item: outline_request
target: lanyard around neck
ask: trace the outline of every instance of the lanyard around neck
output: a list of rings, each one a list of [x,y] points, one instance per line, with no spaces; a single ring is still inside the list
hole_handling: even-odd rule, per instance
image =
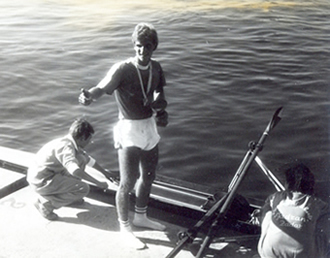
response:
[[[136,65],[135,65],[139,79],[142,92],[142,93],[144,97],[144,104],[147,105],[148,101],[147,93],[149,92],[151,88],[152,78],[152,64],[150,60],[149,73],[148,83],[147,85],[147,89],[145,92],[144,85],[142,79],[142,77],[139,69],[136,63]]]

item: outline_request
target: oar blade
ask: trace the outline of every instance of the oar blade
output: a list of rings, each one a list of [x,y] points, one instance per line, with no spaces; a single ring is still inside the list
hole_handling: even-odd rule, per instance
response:
[[[266,131],[268,132],[272,130],[278,123],[281,119],[281,117],[279,116],[283,108],[284,107],[279,107],[275,112],[270,122],[269,123]]]

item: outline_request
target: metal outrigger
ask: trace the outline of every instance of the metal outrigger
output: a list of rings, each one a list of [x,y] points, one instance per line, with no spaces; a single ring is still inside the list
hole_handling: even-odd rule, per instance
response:
[[[236,195],[238,189],[253,161],[256,161],[262,170],[274,185],[277,190],[283,190],[284,187],[263,163],[257,155],[262,149],[265,141],[270,132],[282,118],[278,117],[283,107],[279,107],[275,112],[272,118],[257,143],[250,144],[250,147],[243,159],[230,184],[229,185],[227,193],[210,208],[206,213],[196,224],[181,235],[181,239],[176,246],[166,257],[167,258],[175,257],[184,247],[188,243],[193,241],[201,229],[206,223],[211,221],[212,223],[204,239],[196,256],[198,258],[202,257],[206,250],[209,246],[215,236],[215,233],[224,220],[227,213]]]

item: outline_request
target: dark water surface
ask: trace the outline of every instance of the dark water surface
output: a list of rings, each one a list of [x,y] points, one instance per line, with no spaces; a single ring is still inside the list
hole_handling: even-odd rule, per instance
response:
[[[249,142],[258,140],[276,108],[283,106],[282,120],[268,138],[259,156],[274,173],[282,178],[280,171],[283,166],[297,159],[302,160],[311,167],[318,181],[329,181],[329,143],[330,107],[329,102],[330,4],[328,0],[308,1],[304,0],[286,1],[128,1],[124,2],[99,0],[89,1],[44,1],[40,0],[14,1],[0,0],[1,15],[0,20],[0,102],[1,108],[0,145],[27,151],[35,152],[46,142],[65,133],[74,118],[84,115],[89,119],[96,129],[94,144],[88,147],[88,152],[107,168],[117,169],[117,159],[112,140],[112,126],[118,120],[114,97],[104,97],[89,107],[79,106],[77,99],[81,88],[88,88],[98,83],[114,63],[134,55],[130,36],[137,22],[145,21],[154,24],[159,34],[160,44],[153,57],[162,64],[167,80],[166,94],[169,104],[170,124],[161,131],[159,174],[221,188],[227,186],[245,154]],[[241,189],[252,196],[263,198],[274,189],[256,167],[252,167]]]

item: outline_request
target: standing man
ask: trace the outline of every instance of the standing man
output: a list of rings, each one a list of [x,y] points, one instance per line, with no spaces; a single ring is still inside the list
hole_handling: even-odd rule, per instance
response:
[[[158,162],[158,143],[160,139],[157,129],[157,125],[162,126],[167,126],[167,114],[165,110],[167,103],[165,99],[163,88],[166,85],[163,71],[159,63],[151,58],[158,45],[158,39],[157,32],[151,24],[141,23],[135,27],[132,37],[135,52],[135,56],[112,66],[105,78],[101,80],[98,85],[86,91],[84,90],[79,97],[79,102],[84,105],[88,105],[105,94],[115,94],[117,104],[119,112],[119,120],[114,129],[114,138],[115,146],[118,150],[119,165],[120,173],[120,183],[116,198],[116,203],[121,232],[125,238],[129,237],[132,241],[128,241],[138,249],[144,248],[144,244],[133,235],[128,215],[129,211],[129,194],[136,184],[136,193],[135,214],[132,222],[134,226],[148,228],[156,230],[165,230],[165,226],[155,221],[151,220],[146,216],[151,186],[155,178],[156,169]]]
[[[28,169],[27,178],[31,188],[37,193],[38,197],[37,201],[35,205],[38,210],[43,217],[49,220],[56,220],[59,216],[52,210],[75,203],[83,203],[83,199],[89,192],[89,185],[81,180],[84,179],[93,183],[102,188],[106,189],[108,186],[106,182],[101,182],[85,172],[85,165],[93,167],[102,173],[106,174],[106,171],[102,169],[100,165],[83,150],[90,142],[95,129],[84,119],[79,119],[74,121],[69,130],[69,134],[61,138],[56,139],[48,143],[41,148],[36,155],[35,163]]]

